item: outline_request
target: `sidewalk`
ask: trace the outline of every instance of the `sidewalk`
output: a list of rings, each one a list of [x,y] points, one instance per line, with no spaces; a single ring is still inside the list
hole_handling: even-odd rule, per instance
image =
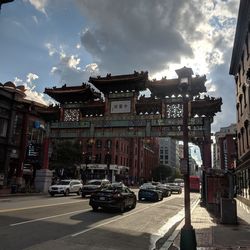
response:
[[[192,225],[195,230],[197,245],[197,250],[250,250],[250,208],[245,205],[238,200],[237,200],[237,207],[238,225],[231,225],[221,224],[218,218],[209,213],[205,207],[201,207],[199,203],[194,210],[191,217]],[[174,250],[179,249],[180,243],[180,231],[184,224],[184,219],[160,249],[161,250]]]
[[[29,196],[44,195],[44,193],[32,191],[30,192],[21,192],[11,193],[11,190],[9,189],[1,189],[0,192],[0,200],[1,198],[12,197],[16,197]]]

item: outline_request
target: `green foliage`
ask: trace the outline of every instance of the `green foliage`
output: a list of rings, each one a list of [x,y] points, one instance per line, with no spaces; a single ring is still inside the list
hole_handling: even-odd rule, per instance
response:
[[[156,181],[164,181],[168,178],[172,176],[172,168],[166,165],[161,165],[159,166],[154,169],[152,175],[153,173],[153,179]]]
[[[154,181],[165,181],[167,180],[171,182],[172,181],[177,178],[183,178],[182,174],[181,174],[179,169],[173,168],[167,165],[160,165],[154,169],[152,174],[153,176]]]
[[[50,163],[50,167],[53,169],[62,168],[74,168],[75,164],[77,164],[81,163],[82,159],[82,153],[81,146],[77,142],[69,140],[58,142],[57,142],[55,146],[53,148],[53,154],[55,155],[55,159]]]
[[[181,178],[182,180],[183,176],[180,171],[180,169],[175,169],[173,177],[175,177],[173,179]]]

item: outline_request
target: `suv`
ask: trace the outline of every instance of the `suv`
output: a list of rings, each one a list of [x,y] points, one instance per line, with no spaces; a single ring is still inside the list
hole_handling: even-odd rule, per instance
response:
[[[49,187],[48,191],[51,196],[53,196],[56,194],[64,194],[65,197],[71,193],[75,193],[79,195],[80,195],[82,187],[83,186],[80,180],[60,180],[58,184],[52,185]]]
[[[182,192],[182,187],[177,183],[167,183],[167,186],[169,186],[171,190],[171,193],[177,192],[175,193],[181,194]]]
[[[86,195],[90,195],[110,185],[112,183],[109,180],[105,179],[101,180],[95,179],[91,180],[90,180],[84,185],[83,186],[81,191],[82,193],[82,195],[83,199]]]

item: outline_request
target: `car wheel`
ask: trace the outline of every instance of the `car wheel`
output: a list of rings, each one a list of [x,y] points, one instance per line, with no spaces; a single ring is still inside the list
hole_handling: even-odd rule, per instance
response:
[[[92,205],[93,212],[94,211],[98,211],[98,206],[94,205]]]
[[[81,189],[79,189],[77,193],[77,195],[80,195],[81,193]]]
[[[135,198],[131,207],[131,209],[134,209],[136,206],[136,198]]]
[[[125,203],[123,201],[120,206],[120,211],[122,214],[125,210]]]
[[[68,196],[69,194],[69,189],[66,189],[64,193],[64,196]]]
[[[54,193],[50,193],[50,196],[54,197],[55,194]]]
[[[163,195],[160,196],[160,201],[164,200],[163,199]]]
[[[154,201],[159,201],[159,194],[156,193],[154,197]]]

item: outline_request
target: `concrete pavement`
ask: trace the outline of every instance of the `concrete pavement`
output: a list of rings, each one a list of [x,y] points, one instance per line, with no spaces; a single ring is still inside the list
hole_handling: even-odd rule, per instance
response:
[[[195,229],[197,245],[197,250],[250,250],[250,208],[238,200],[236,200],[237,204],[237,211],[238,223],[235,225],[220,224],[220,219],[209,213],[206,208],[201,206],[198,204],[193,211],[191,216],[192,224],[193,228]],[[173,250],[180,249],[180,231],[184,224],[184,220],[183,220],[168,239],[159,250]]]
[[[197,250],[250,250],[250,207],[247,206],[240,201],[236,199],[237,205],[237,210],[238,224],[234,225],[228,225],[220,223],[220,219],[216,217],[212,214],[208,212],[206,208],[201,206],[198,202],[192,211],[191,219],[192,225],[195,230],[197,245]],[[176,227],[176,228],[170,236],[160,248],[154,248],[161,250],[173,250],[180,249],[180,231],[184,224],[184,220]],[[17,193],[19,194],[1,193],[0,197],[21,196],[38,195],[42,195],[42,193]]]

